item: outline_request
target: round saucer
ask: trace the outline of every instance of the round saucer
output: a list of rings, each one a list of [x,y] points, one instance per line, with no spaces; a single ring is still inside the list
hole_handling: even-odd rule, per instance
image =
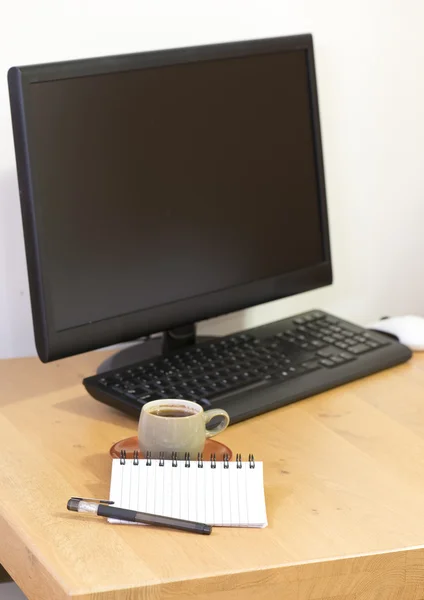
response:
[[[139,451],[141,458],[143,455],[139,449],[138,436],[133,436],[119,441],[112,445],[110,449],[110,454],[112,458],[119,458],[122,450],[125,450],[127,457],[132,458],[135,450]],[[211,438],[206,440],[203,456],[206,461],[211,454],[216,454],[216,460],[222,461],[224,456],[226,453],[231,461],[232,455],[232,450],[225,445]]]

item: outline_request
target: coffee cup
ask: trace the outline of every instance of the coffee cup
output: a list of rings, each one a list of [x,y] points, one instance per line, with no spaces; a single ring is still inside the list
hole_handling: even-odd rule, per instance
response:
[[[140,450],[145,454],[147,451],[151,452],[153,458],[158,458],[161,453],[167,458],[171,458],[173,452],[177,453],[178,458],[182,458],[187,451],[193,459],[197,458],[198,453],[202,453],[204,448],[206,439],[212,437],[225,430],[229,424],[230,418],[227,412],[221,409],[213,409],[205,411],[199,404],[188,400],[174,399],[162,399],[149,402],[143,406],[140,416],[138,428],[138,437]],[[223,418],[214,429],[207,429],[207,425],[213,418],[219,416]]]

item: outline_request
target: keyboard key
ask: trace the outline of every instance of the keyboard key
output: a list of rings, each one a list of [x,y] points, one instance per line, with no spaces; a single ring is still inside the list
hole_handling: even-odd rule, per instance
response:
[[[104,386],[107,387],[115,383],[115,380],[112,378],[107,378],[101,377],[103,378],[99,379],[99,383]]]
[[[326,316],[324,320],[328,323],[335,325],[339,324],[339,320],[337,318],[330,316]]]
[[[147,393],[146,394],[142,394],[135,396],[135,399],[138,403],[143,404],[150,401],[157,400],[161,399],[161,396],[155,393],[151,394]]]
[[[366,344],[360,343],[349,347],[349,352],[353,353],[354,354],[362,354],[362,353],[370,351],[372,349]]]
[[[348,348],[348,344],[344,343],[346,342],[339,341],[334,344],[334,345],[341,349],[346,349]]]
[[[240,334],[236,337],[242,342],[247,342],[252,340],[253,338],[253,336],[249,334]]]
[[[353,340],[354,339],[358,342],[362,343],[366,342],[366,338],[364,336],[360,335],[354,335],[354,336]]]
[[[285,371],[280,371],[276,373],[273,374],[272,377],[278,377],[276,378],[283,380],[288,379],[293,375],[287,371],[283,370]]]
[[[354,360],[354,356],[353,355],[348,353],[349,352],[342,352],[338,355],[341,356],[345,361],[349,361]]]
[[[292,366],[288,368],[289,373],[293,376],[299,376],[306,371],[305,370],[302,366],[295,366],[297,367]]]
[[[139,392],[133,387],[124,386],[123,389],[123,390],[126,395],[130,395],[134,396],[138,394]]]
[[[316,370],[320,368],[318,361],[309,361],[302,363],[302,365],[301,366],[307,371],[311,372]]]
[[[315,348],[319,348],[317,349],[324,347],[325,344],[322,341],[314,339],[315,340],[311,340],[310,345],[314,347]]]
[[[380,347],[380,345],[379,343],[372,340],[367,340],[367,345],[372,349]]]
[[[324,348],[320,350],[317,353],[320,357],[327,358],[335,354],[334,350],[328,348]]]
[[[330,367],[335,367],[336,365],[333,361],[327,358],[324,358],[319,361],[320,364],[326,367],[332,368]]]
[[[204,395],[209,398],[210,397],[217,394],[217,389],[211,386],[205,386],[202,390],[202,395]]]
[[[329,336],[325,336],[324,335],[323,340],[329,344],[333,344],[336,340],[335,341],[334,337]]]
[[[112,384],[112,390],[118,393],[123,393],[125,391],[122,385],[118,384],[114,384],[113,386]]]

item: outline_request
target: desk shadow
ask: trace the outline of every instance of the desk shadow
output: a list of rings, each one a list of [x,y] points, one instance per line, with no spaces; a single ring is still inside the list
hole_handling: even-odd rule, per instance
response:
[[[278,513],[278,509],[292,493],[291,489],[289,488],[282,490],[280,486],[270,485],[265,485],[264,489],[265,495],[267,518],[269,527],[273,525],[274,517]]]
[[[101,481],[95,483],[91,482],[86,486],[90,487],[92,483],[97,486],[97,483],[102,484],[102,486],[104,481],[108,486],[110,479],[111,471],[112,459],[108,451],[96,454],[92,454],[83,458],[82,462],[85,468],[98,478]]]
[[[106,452],[104,453],[93,454],[84,458],[83,460],[83,464],[86,470],[87,470],[95,476],[96,480],[85,481],[85,487],[88,491],[87,496],[91,498],[100,499],[109,499],[112,460],[109,454]]]
[[[101,500],[106,500],[109,498],[110,484],[110,474],[106,482],[90,483],[86,484],[86,488],[90,491],[90,498]]]
[[[130,428],[132,432],[137,425],[138,417],[132,417],[114,408],[100,402],[88,395],[78,397],[58,402],[55,406],[59,409],[88,419],[92,421],[98,421],[117,425]]]
[[[65,511],[58,512],[54,513],[53,512],[53,516],[63,519],[75,520],[77,519],[83,522],[88,521],[91,523],[95,523],[99,526],[104,526],[104,524],[108,522],[101,518],[96,515],[84,514],[80,514],[82,513],[76,514],[75,512]]]

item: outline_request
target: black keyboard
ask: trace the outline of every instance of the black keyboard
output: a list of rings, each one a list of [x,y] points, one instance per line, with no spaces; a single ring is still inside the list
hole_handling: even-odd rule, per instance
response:
[[[205,409],[218,407],[226,409],[233,423],[246,419],[406,361],[412,356],[409,349],[385,335],[362,328],[323,312],[315,310],[294,317],[176,351],[170,354],[83,379],[86,389],[93,397],[137,417],[147,401],[164,398],[190,399],[202,405]]]

